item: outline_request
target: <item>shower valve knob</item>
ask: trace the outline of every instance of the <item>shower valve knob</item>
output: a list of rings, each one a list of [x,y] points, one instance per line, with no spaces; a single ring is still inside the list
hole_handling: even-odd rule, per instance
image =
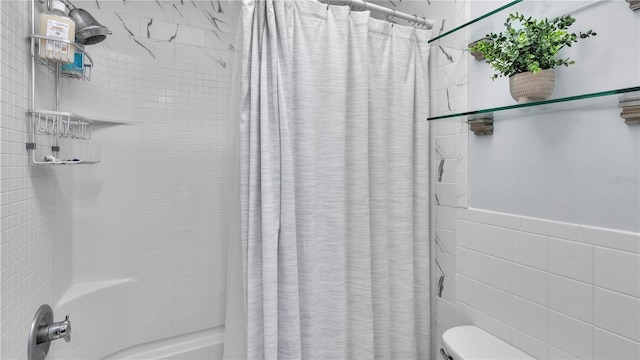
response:
[[[67,315],[64,321],[59,322],[41,326],[38,331],[38,343],[48,342],[62,338],[67,342],[70,342],[71,338],[71,325],[69,320],[69,316]]]
[[[37,311],[32,322],[28,336],[27,355],[27,360],[45,360],[50,348],[51,341],[62,338],[66,340],[66,342],[70,342],[71,326],[68,314],[62,322],[53,322],[54,317],[52,308],[48,305],[44,303]]]

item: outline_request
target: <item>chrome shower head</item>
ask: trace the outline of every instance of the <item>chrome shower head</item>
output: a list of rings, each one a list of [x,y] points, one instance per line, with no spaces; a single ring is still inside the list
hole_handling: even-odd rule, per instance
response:
[[[69,16],[73,19],[76,24],[76,31],[75,33],[76,41],[84,45],[91,45],[96,44],[106,39],[107,35],[112,33],[108,28],[100,24],[90,13],[83,9],[77,9],[69,0],[62,0],[70,9]]]
[[[107,35],[111,33],[108,28],[98,23],[86,10],[74,8],[70,11],[69,16],[76,22],[76,31],[75,33],[76,41],[85,45],[92,45],[100,42],[106,39]]]

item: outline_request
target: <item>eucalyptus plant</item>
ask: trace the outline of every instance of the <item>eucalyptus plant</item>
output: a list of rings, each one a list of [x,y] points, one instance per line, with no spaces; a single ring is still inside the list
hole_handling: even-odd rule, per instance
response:
[[[493,33],[487,34],[485,38],[469,48],[472,52],[481,52],[495,71],[492,77],[493,79],[503,76],[507,77],[524,72],[530,72],[537,73],[545,69],[551,69],[561,65],[568,66],[576,62],[568,58],[555,58],[563,47],[569,47],[580,39],[584,39],[597,34],[591,30],[576,34],[566,30],[577,20],[569,15],[558,17],[551,20],[546,19],[538,20],[531,17],[526,17],[520,13],[510,14],[504,25],[506,30],[498,34]]]

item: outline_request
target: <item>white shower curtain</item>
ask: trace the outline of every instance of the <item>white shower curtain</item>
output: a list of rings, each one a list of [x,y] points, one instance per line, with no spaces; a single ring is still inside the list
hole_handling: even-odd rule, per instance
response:
[[[351,12],[347,7],[329,6],[313,1],[269,0],[245,1],[243,9],[243,42],[241,127],[241,217],[247,317],[247,358],[252,359],[429,359],[428,132],[427,117],[429,102],[427,75],[430,31],[395,25],[370,18],[368,12]]]

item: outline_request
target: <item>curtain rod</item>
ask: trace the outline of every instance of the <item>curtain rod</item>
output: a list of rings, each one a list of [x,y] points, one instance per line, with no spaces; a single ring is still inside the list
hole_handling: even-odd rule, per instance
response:
[[[425,26],[430,30],[434,25],[434,21],[426,18],[397,11],[393,9],[370,3],[365,0],[318,0],[323,3],[333,5],[345,5],[350,6],[352,10],[360,11],[367,10],[391,16],[391,20],[395,18],[401,19],[416,23],[416,24]]]

